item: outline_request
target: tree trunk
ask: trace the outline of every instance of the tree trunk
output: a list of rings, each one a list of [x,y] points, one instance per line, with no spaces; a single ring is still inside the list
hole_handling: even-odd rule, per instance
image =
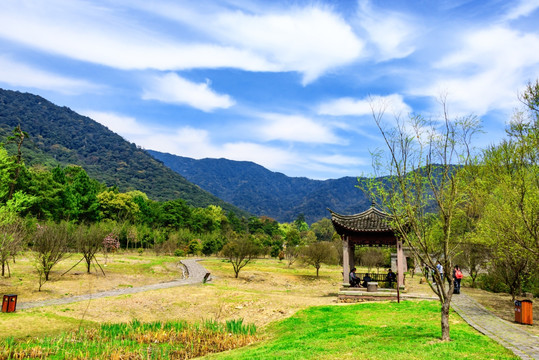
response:
[[[319,267],[316,267],[316,275],[318,279],[319,276]]]
[[[441,311],[441,319],[442,337],[442,341],[450,341],[449,315],[451,297],[450,296],[446,297],[442,304]]]

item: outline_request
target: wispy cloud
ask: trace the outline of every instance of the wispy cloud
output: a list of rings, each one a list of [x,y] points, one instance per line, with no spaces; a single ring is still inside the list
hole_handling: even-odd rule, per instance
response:
[[[510,11],[507,13],[506,18],[508,20],[515,20],[521,17],[524,17],[529,15],[535,11],[539,8],[539,0],[520,0],[516,6],[512,7]]]
[[[411,94],[436,97],[442,92],[448,94],[448,99],[456,113],[474,113],[481,116],[494,109],[510,109],[515,106],[517,99],[516,95],[519,88],[529,80],[530,73],[536,72],[539,61],[539,35],[530,33],[523,33],[501,26],[494,26],[461,34],[461,50],[447,55],[441,60],[433,64],[432,79],[422,86],[417,86],[409,90]]]
[[[66,94],[77,94],[98,90],[101,86],[92,83],[85,80],[67,77],[39,69],[31,65],[25,64],[19,61],[14,60],[9,57],[0,55],[0,81],[12,86],[33,88],[53,91]]]
[[[404,102],[402,95],[396,94],[384,96],[369,96],[363,99],[345,98],[341,98],[329,101],[319,105],[318,109],[318,113],[322,115],[343,116],[351,115],[358,116],[371,115],[372,113],[373,106],[384,106],[384,109],[393,113],[402,113],[406,114],[412,111],[411,107]]]
[[[36,48],[71,58],[123,69],[182,70],[196,68],[237,68],[249,71],[295,71],[303,73],[303,83],[309,83],[329,69],[352,62],[360,56],[363,45],[346,22],[338,15],[327,9],[315,6],[282,10],[277,12],[260,14],[248,14],[237,11],[225,11],[211,14],[193,13],[189,21],[182,15],[176,17],[195,32],[199,32],[198,41],[189,40],[172,32],[160,33],[157,26],[143,27],[128,7],[116,13],[102,7],[81,1],[52,0],[46,3],[22,3],[8,0],[0,13],[0,36]],[[149,7],[145,10],[158,9],[159,15],[170,17],[183,11],[176,5],[161,3],[159,7]]]
[[[89,117],[105,126],[112,131],[128,138],[140,135],[145,135],[151,133],[151,129],[150,128],[139,123],[134,117],[118,114],[111,112],[88,110],[79,110],[79,113]]]
[[[253,131],[257,137],[264,141],[281,141],[307,143],[314,143],[333,144],[345,141],[335,135],[331,127],[304,116],[296,115],[290,115],[270,113],[265,114],[259,114],[261,121],[255,125]]]
[[[228,95],[219,94],[213,91],[209,86],[209,81],[202,83],[194,83],[183,78],[174,73],[169,73],[164,75],[154,77],[147,83],[142,96],[143,100],[155,100],[168,103],[187,105],[201,110],[206,112],[210,112],[218,108],[227,109],[235,104],[234,100]]]
[[[358,27],[366,32],[369,41],[376,48],[376,53],[370,56],[375,60],[382,61],[398,58],[405,58],[416,50],[414,41],[418,32],[418,22],[406,15],[385,9],[374,9],[369,0],[360,0],[357,15],[358,19],[357,21]]]

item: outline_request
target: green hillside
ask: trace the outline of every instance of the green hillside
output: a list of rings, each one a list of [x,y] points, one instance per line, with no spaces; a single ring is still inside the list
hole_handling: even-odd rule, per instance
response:
[[[117,186],[120,191],[140,190],[146,193],[151,199],[163,201],[181,198],[191,205],[201,207],[213,204],[218,205],[228,211],[233,211],[240,215],[247,216],[246,212],[222,200],[193,184],[152,157],[136,145],[128,142],[102,125],[89,118],[76,113],[67,107],[60,107],[39,96],[13,91],[0,89],[0,137],[3,142],[17,124],[31,136],[25,143],[23,154],[26,164],[31,165],[41,164],[45,166],[66,165],[72,164],[82,166],[91,177],[109,186]]]
[[[289,177],[281,173],[273,172],[261,166],[251,162],[222,159],[203,159],[199,160],[148,150],[150,154],[187,179],[222,199],[259,216],[264,215],[271,217],[281,222],[290,222],[295,220],[299,214],[303,214],[309,224],[330,216],[327,208],[347,214],[357,213],[366,210],[372,202],[362,191],[355,187],[358,183],[358,179],[354,177],[347,177],[322,181],[299,177]]]

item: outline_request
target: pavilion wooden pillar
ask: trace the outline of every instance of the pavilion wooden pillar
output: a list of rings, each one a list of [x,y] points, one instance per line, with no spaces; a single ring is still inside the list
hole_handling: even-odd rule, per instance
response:
[[[343,252],[343,285],[344,287],[348,287],[350,286],[349,279],[349,274],[351,270],[350,265],[350,246],[348,236],[344,235],[342,236]]]
[[[403,249],[402,242],[401,240],[397,240],[397,285],[399,288],[404,287],[404,271],[405,273],[407,267],[406,264],[406,258],[405,258]]]

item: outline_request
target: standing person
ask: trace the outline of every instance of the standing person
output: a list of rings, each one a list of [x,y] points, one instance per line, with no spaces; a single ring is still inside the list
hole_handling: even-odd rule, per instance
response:
[[[437,261],[436,268],[436,269],[438,272],[440,276],[442,283],[443,283],[444,274],[444,270],[442,265],[441,265],[440,261]]]
[[[461,280],[463,277],[462,271],[458,265],[455,265],[453,271],[454,289],[453,294],[460,294],[461,282]]]

